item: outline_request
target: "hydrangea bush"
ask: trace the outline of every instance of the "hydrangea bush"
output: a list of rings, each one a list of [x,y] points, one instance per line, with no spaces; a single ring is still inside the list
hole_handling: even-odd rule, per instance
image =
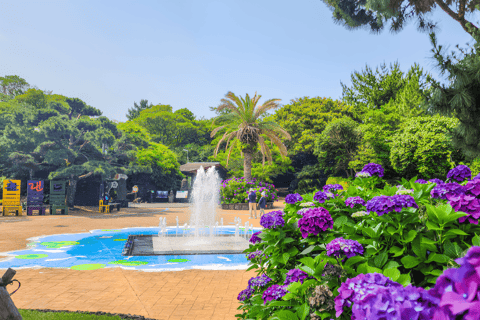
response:
[[[255,190],[257,198],[257,203],[260,198],[262,192],[264,191],[266,195],[267,202],[277,201],[278,199],[277,191],[274,185],[265,182],[259,181],[254,178],[251,180],[245,179],[244,177],[240,178],[234,178],[236,177],[221,181],[220,191],[221,201],[222,204],[240,203],[248,203],[248,196],[247,192],[252,188]]]
[[[455,167],[444,180],[436,179],[418,181],[417,176],[409,180],[403,179],[393,187],[382,181],[383,168],[376,164],[367,164],[347,188],[341,190],[330,186],[309,194],[292,195],[282,211],[273,212],[264,219],[262,232],[254,235],[245,253],[253,255],[249,269],[255,269],[265,280],[252,280],[239,297],[241,313],[236,316],[240,319],[406,319],[480,319],[480,263],[480,179],[472,179],[465,167]]]

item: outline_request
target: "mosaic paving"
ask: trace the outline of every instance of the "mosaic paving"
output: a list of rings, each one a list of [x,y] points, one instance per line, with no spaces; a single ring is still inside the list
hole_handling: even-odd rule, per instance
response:
[[[191,269],[220,270],[236,270],[247,269],[248,261],[244,254],[232,254],[184,255],[140,256],[123,256],[122,252],[129,235],[150,235],[158,234],[159,227],[144,228],[107,229],[93,230],[87,233],[51,235],[31,238],[27,249],[14,251],[0,254],[9,257],[0,261],[0,269],[6,269],[10,267],[15,269],[30,268],[68,268],[78,270],[93,270],[101,268],[110,268],[119,267],[131,270],[154,271],[177,271]],[[226,226],[220,233],[227,235],[233,235],[235,231],[234,227]],[[177,228],[169,227],[168,234],[175,234]],[[253,232],[259,231],[261,229],[254,229]]]

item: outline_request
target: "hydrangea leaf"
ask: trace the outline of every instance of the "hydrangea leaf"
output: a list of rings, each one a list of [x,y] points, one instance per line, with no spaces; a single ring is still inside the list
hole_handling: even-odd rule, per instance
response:
[[[291,301],[273,301],[268,305],[270,306],[281,307],[285,306],[289,307],[293,305]]]
[[[306,266],[312,269],[316,268],[315,267],[315,263],[313,258],[309,257],[305,257],[298,260]]]
[[[275,316],[280,320],[299,320],[298,316],[294,313],[292,311],[286,310],[282,310],[277,312],[276,311]]]
[[[400,276],[401,273],[400,272],[397,268],[390,268],[383,270],[382,274],[389,278],[393,281],[397,281],[397,280]]]
[[[307,316],[308,315],[309,315],[310,308],[308,304],[306,303],[304,303],[304,304],[296,308],[297,314],[300,319],[301,320],[305,320]]]
[[[418,259],[414,257],[409,255],[402,258],[401,257],[401,261],[405,268],[410,269],[408,268],[412,268],[416,266],[420,263],[419,259]]]
[[[361,261],[364,261],[365,259],[364,257],[360,256],[354,256],[352,257],[347,259],[347,260],[344,265],[347,266],[351,266]]]
[[[410,230],[405,237],[404,240],[405,243],[408,243],[414,240],[417,234],[418,233],[414,230]]]
[[[480,238],[479,236],[475,234],[475,235],[472,240],[472,244],[475,246],[480,246]]]
[[[376,267],[381,268],[382,268],[385,263],[386,263],[388,258],[388,254],[386,252],[382,252],[374,258],[374,263]]]
[[[397,262],[395,261],[389,261],[384,267],[384,269],[395,268],[402,266]]]
[[[401,274],[397,280],[395,281],[405,286],[406,286],[411,283],[411,279],[409,274]]]
[[[427,261],[425,262],[431,262],[433,261],[439,263],[445,263],[449,261],[450,259],[447,255],[441,254],[431,253],[429,256]]]
[[[459,229],[450,229],[452,230],[448,230],[446,234],[445,235],[445,236],[454,235],[469,235],[463,231]]]

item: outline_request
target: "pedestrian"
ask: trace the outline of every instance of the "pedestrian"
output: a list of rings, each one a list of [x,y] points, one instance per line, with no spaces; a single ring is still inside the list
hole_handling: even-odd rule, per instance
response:
[[[253,188],[250,188],[248,196],[249,204],[250,219],[251,218],[253,218],[252,213],[252,208],[255,212],[255,219],[257,219],[257,214],[256,205],[257,207],[256,198],[256,193]]]
[[[259,200],[260,213],[260,217],[265,214],[264,209],[265,209],[266,201],[266,197],[265,191],[263,191]]]

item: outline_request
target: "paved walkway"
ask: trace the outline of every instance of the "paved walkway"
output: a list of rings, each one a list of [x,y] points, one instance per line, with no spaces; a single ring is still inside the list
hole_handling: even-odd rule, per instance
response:
[[[253,271],[234,270],[220,271],[190,270],[174,272],[151,272],[124,270],[120,268],[84,271],[43,268],[39,269],[18,269],[15,277],[23,286],[11,297],[18,309],[44,309],[94,311],[134,314],[157,319],[223,319],[234,320],[238,305],[237,294],[247,287],[248,280],[257,274]],[[68,216],[59,215],[11,217],[0,217],[0,249],[5,252],[27,248],[27,238],[45,235],[65,233],[78,233],[101,228],[110,229],[157,226],[161,217],[167,217],[167,225],[173,226],[177,215],[181,225],[187,222],[190,215],[189,208],[131,208],[109,214],[72,210]],[[258,219],[248,219],[249,211],[219,210],[219,214],[224,220],[225,225],[231,225],[236,217],[240,217],[244,224],[247,220],[255,227],[260,227]],[[277,202],[273,210],[278,210],[283,207],[283,203]],[[11,293],[16,286],[12,285],[7,287]],[[6,270],[0,270],[1,276]]]

